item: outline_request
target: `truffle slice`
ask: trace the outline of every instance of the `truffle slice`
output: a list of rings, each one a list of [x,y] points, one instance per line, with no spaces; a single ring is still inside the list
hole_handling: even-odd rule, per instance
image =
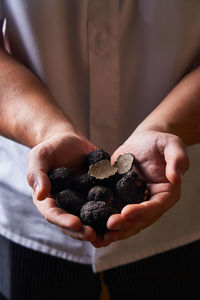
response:
[[[87,199],[89,201],[103,201],[109,204],[111,204],[111,203],[113,199],[113,193],[111,189],[107,187],[103,186],[93,186],[95,187],[91,188],[88,194]]]
[[[106,224],[108,219],[114,212],[112,208],[106,203],[102,201],[90,201],[88,202],[82,206],[80,213],[80,218],[83,224],[86,225],[93,227],[97,234],[102,235],[104,234],[107,229],[107,228]]]
[[[118,168],[118,173],[122,175],[126,173],[132,169],[134,162],[134,155],[133,157],[132,153],[126,153],[124,154],[119,156],[117,160],[114,165],[114,166]]]
[[[102,160],[94,164],[90,165],[89,171],[89,175],[97,179],[101,180],[114,176],[117,172],[118,171],[117,167],[115,167],[111,165],[109,160],[105,159],[106,160]]]
[[[88,173],[93,179],[95,183],[95,185],[106,186],[110,186],[108,187],[113,188],[119,178],[118,169],[110,164],[110,161],[106,159],[107,160],[102,160],[90,166]]]
[[[92,152],[91,152],[86,156],[85,161],[85,167],[86,165],[89,169],[89,166],[98,162],[102,160],[105,160],[106,159],[110,161],[110,154],[103,150],[104,149],[99,148],[97,149]]]
[[[75,215],[78,216],[80,215],[80,210],[82,206],[86,203],[86,199],[81,195],[75,191],[70,189],[67,189],[57,194],[56,198],[56,202],[57,206],[65,210],[70,213]]]
[[[47,174],[50,180],[51,184],[51,194],[53,197],[57,195],[56,194],[66,189],[71,187],[74,179],[74,177],[71,170],[68,168],[64,167],[60,167],[60,168],[50,170]]]
[[[131,171],[127,172],[117,183],[115,187],[115,192],[117,196],[118,197],[122,199],[125,203],[125,205],[130,204],[137,204],[147,200],[150,198],[150,192],[144,179],[140,178],[132,169]]]

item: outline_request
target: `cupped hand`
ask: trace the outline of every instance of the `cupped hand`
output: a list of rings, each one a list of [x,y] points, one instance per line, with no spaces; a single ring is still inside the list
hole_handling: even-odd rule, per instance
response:
[[[135,171],[145,178],[148,184],[151,194],[151,199],[140,204],[130,204],[124,207],[120,214],[115,214],[110,216],[107,222],[107,226],[109,230],[105,233],[104,237],[94,241],[93,244],[96,247],[103,247],[115,241],[125,239],[140,232],[141,231],[154,223],[179,200],[181,191],[181,182],[182,176],[187,170],[189,166],[189,162],[185,146],[182,140],[178,137],[171,134],[148,130],[147,130],[137,132],[136,130],[114,153],[112,156],[112,163],[115,162],[119,155],[131,152],[135,157]]]
[[[56,225],[62,232],[71,237],[76,239],[90,241],[96,241],[96,233],[91,227],[83,225],[78,217],[68,213],[62,209],[57,207],[56,204],[55,199],[50,196],[51,186],[47,173],[51,169],[65,166],[75,171],[80,169],[82,165],[84,157],[90,152],[97,148],[86,139],[86,138],[81,135],[75,134],[56,134],[36,146],[30,151],[28,159],[28,168],[27,179],[29,184],[33,190],[33,202],[39,211],[47,221]]]

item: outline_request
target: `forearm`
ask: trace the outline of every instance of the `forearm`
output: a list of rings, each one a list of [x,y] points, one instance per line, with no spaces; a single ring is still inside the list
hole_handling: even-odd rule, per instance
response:
[[[43,84],[37,78],[34,74],[25,67],[16,61],[2,49],[0,51],[0,129],[0,134],[30,147],[32,147],[38,144],[53,134],[65,132],[75,133],[76,131],[74,124],[67,115],[63,113],[61,109],[59,108],[50,94]]]
[[[182,79],[153,112],[140,124],[137,130],[151,129],[170,133],[174,134],[178,136],[184,141],[186,145],[194,144],[200,142],[200,68],[197,68]]]

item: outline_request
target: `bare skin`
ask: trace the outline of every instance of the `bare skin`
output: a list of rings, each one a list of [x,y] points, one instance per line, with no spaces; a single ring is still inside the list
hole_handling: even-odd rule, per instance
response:
[[[181,81],[153,112],[143,121],[128,139],[114,153],[112,157],[113,163],[121,153],[130,152],[137,157],[137,168],[144,176],[149,184],[152,196],[150,201],[137,205],[127,205],[120,214],[111,215],[107,223],[108,231],[103,238],[98,237],[93,229],[88,226],[83,226],[78,218],[56,207],[55,200],[49,197],[50,191],[50,183],[46,174],[51,167],[67,166],[73,169],[80,168],[84,155],[97,148],[82,135],[73,122],[58,106],[44,85],[26,68],[9,56],[4,50],[0,50],[0,115],[1,119],[0,128],[0,134],[32,148],[29,155],[27,179],[33,190],[33,198],[34,204],[47,221],[53,223],[65,234],[76,239],[89,241],[96,247],[104,247],[117,240],[122,240],[136,234],[156,221],[180,199],[181,176],[188,170],[189,164],[185,146],[200,142],[200,127],[199,123],[200,109],[200,68],[192,72]],[[50,118],[52,122],[48,123]]]
[[[177,137],[173,135],[152,131],[145,131],[141,133],[134,132],[126,142],[116,150],[112,158],[114,162],[119,154],[130,152],[134,154],[136,158],[137,171],[145,178],[149,185],[151,196],[150,200],[139,204],[132,204],[125,206],[120,214],[111,215],[107,223],[109,231],[105,234],[104,239],[100,239],[94,243],[95,248],[104,246],[104,242],[111,242],[125,239],[140,232],[142,230],[156,222],[160,217],[178,201],[180,197],[181,181],[181,177],[188,167],[188,162],[186,150],[181,140]]]

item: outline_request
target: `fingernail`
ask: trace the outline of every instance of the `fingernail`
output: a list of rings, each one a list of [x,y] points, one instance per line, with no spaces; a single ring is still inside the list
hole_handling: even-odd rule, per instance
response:
[[[38,195],[40,188],[39,184],[36,184],[35,188],[34,189],[34,190],[36,194],[37,195]]]

